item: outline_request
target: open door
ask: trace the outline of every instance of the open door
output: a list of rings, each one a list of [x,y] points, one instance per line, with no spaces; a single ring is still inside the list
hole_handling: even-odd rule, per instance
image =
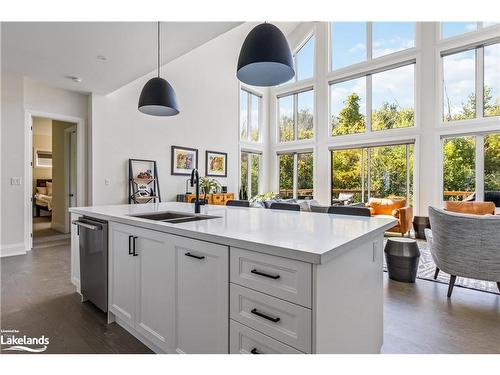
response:
[[[66,168],[67,185],[66,194],[66,208],[65,206],[67,233],[71,225],[71,216],[68,211],[69,207],[73,207],[77,205],[77,134],[76,125],[66,129],[66,136],[65,140]]]

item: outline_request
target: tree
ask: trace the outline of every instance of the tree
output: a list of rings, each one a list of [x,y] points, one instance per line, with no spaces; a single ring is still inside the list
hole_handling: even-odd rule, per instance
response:
[[[372,117],[371,115],[372,122],[371,126],[372,130],[379,130],[409,127],[414,125],[414,112],[413,108],[401,108],[397,102],[392,103],[384,102],[380,108],[372,111]]]
[[[338,117],[332,115],[332,123],[331,123],[333,135],[342,135],[356,133],[360,133],[365,131],[365,118],[360,112],[360,98],[358,94],[354,92],[350,95],[347,98],[344,102],[345,106],[340,112]]]

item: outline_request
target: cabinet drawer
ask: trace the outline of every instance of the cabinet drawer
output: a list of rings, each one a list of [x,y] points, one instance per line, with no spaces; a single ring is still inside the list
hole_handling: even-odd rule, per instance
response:
[[[230,263],[230,276],[231,282],[257,290],[306,307],[311,307],[311,264],[303,262],[275,256],[250,251],[237,248],[231,248]]]
[[[230,320],[230,354],[305,354],[297,350],[274,339],[235,321]]]
[[[244,324],[295,348],[306,353],[311,353],[311,310],[253,290],[230,283],[230,318]]]

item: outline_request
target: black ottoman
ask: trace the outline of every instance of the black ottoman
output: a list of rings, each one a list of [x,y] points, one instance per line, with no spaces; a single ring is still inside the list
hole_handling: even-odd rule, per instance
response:
[[[416,278],[420,256],[420,252],[416,240],[402,237],[400,238],[390,238],[388,239],[384,249],[389,278],[393,280],[410,283],[414,283]]]

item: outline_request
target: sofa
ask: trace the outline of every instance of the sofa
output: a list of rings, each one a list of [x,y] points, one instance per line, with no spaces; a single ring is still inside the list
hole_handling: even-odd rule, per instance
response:
[[[491,202],[464,201],[446,201],[444,204],[444,210],[452,212],[467,214],[480,215],[495,215],[495,203]]]
[[[473,215],[453,212],[429,206],[429,217],[432,230],[426,229],[426,237],[430,245],[431,254],[436,266],[435,279],[441,270],[451,275],[448,290],[448,298],[451,297],[455,281],[457,276],[476,279],[496,282],[500,292],[500,253],[499,249],[500,239],[500,215]]]
[[[389,216],[397,219],[399,223],[387,231],[390,232],[400,233],[402,236],[407,233],[410,234],[410,230],[412,225],[413,213],[412,207],[406,205],[406,198],[370,198],[365,207],[369,208],[372,216]]]

